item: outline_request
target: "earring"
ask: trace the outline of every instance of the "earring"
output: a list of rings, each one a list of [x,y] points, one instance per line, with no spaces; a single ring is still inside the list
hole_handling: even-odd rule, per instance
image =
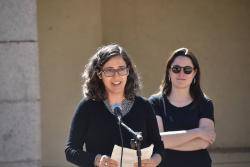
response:
[[[168,79],[170,83],[171,81],[171,79],[169,75]]]
[[[193,80],[193,84],[195,84],[196,83],[196,79],[194,78]]]
[[[101,72],[97,73],[98,78],[101,79],[102,79]]]

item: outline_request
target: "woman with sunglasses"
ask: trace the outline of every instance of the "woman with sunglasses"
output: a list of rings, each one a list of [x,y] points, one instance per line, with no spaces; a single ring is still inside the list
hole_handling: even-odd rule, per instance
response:
[[[85,67],[83,75],[84,84],[83,85],[83,91],[84,97],[80,102],[76,109],[72,122],[68,141],[66,145],[65,152],[67,160],[74,164],[84,167],[96,166],[101,167],[116,167],[120,164],[116,161],[110,158],[114,145],[125,146],[123,147],[131,148],[130,142],[133,137],[126,129],[121,128],[122,136],[121,138],[119,128],[113,106],[121,106],[121,113],[123,122],[129,127],[136,132],[141,132],[143,139],[141,143],[141,148],[145,148],[153,144],[154,148],[152,157],[142,161],[142,166],[154,167],[160,164],[164,148],[159,132],[155,115],[149,102],[145,99],[137,95],[140,87],[138,75],[132,62],[123,48],[116,44],[111,44],[102,47],[92,56],[89,62]],[[84,143],[86,150],[83,149]]]
[[[152,95],[149,100],[155,111],[160,132],[165,149],[165,155],[166,159],[165,164],[168,167],[211,167],[211,159],[207,150],[207,147],[215,141],[215,137],[213,105],[212,101],[202,92],[200,85],[200,68],[197,59],[193,53],[186,48],[180,48],[173,52],[169,59],[168,58],[164,79],[160,87],[160,91],[156,95]]]

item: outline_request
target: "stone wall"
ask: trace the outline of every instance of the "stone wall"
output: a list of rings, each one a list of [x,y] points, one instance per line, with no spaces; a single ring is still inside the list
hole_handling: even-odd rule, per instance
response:
[[[0,18],[1,22],[0,27],[0,128],[0,167],[37,167],[41,165],[41,146],[40,134],[41,130],[40,125],[40,105],[39,82],[39,71],[37,39],[36,3],[36,0],[0,0]]]

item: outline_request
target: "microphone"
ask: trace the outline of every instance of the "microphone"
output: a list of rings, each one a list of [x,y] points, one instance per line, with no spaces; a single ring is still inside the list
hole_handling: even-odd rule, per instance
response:
[[[118,124],[121,125],[131,133],[134,137],[136,139],[139,141],[142,141],[143,139],[143,138],[140,132],[136,132],[134,131],[123,122],[122,120],[121,105],[119,104],[115,104],[111,106],[111,107],[114,112],[114,113],[118,120]]]
[[[121,107],[121,105],[117,104],[113,104],[115,105],[111,105],[113,106],[111,107],[114,112],[114,113],[118,120],[120,122],[122,118]]]
[[[119,130],[121,139],[122,147],[121,154],[120,167],[122,167],[123,150],[123,139],[122,135],[121,126],[123,127],[132,134],[134,139],[133,140],[132,138],[130,143],[132,148],[136,148],[137,149],[138,163],[138,167],[141,167],[141,149],[140,147],[141,143],[140,143],[143,139],[141,132],[136,132],[134,131],[123,122],[122,120],[121,105],[119,104],[115,104],[111,106],[112,110],[114,111],[114,115],[117,117],[119,126]]]

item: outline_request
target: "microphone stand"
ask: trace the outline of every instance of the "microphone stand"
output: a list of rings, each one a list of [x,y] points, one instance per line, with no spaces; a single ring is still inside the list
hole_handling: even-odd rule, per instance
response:
[[[120,167],[122,167],[123,153],[123,146],[124,148],[123,141],[123,137],[121,127],[121,117],[117,117],[118,119],[119,129],[121,141],[122,148],[121,151],[120,163]]]
[[[141,132],[135,132],[129,127],[124,123],[122,122],[121,118],[118,117],[119,126],[120,125],[121,125],[133,135],[133,139],[131,139],[130,144],[132,148],[137,150],[138,163],[138,167],[141,167],[141,142],[143,139],[142,134],[141,136]]]

